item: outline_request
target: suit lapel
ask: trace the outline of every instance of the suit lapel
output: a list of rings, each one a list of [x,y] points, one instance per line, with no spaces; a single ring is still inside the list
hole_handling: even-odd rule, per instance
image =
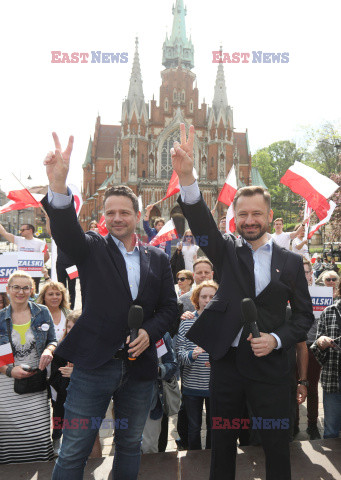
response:
[[[239,275],[240,282],[243,287],[243,289],[251,298],[255,298],[255,286],[254,269],[254,265],[252,253],[249,247],[245,245],[241,238],[236,239],[236,251],[238,262],[240,267],[237,271],[241,274],[241,279]]]
[[[113,240],[110,234],[105,237],[107,241],[107,250],[109,255],[112,260],[114,265],[118,272],[120,277],[121,278],[126,289],[131,297],[131,291],[129,287],[126,265],[123,257],[119,249],[116,244]]]
[[[140,242],[139,246],[140,258],[140,280],[138,292],[137,298],[138,297],[142,294],[147,278],[150,266],[150,259],[151,253],[148,248],[147,246],[143,246]]]
[[[283,271],[284,266],[287,260],[288,252],[288,251],[279,247],[278,246],[274,241],[273,243],[273,247],[271,263],[271,281],[277,282],[279,279]]]

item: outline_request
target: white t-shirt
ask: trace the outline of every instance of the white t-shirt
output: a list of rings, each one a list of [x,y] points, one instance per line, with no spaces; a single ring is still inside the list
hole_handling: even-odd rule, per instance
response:
[[[199,246],[195,245],[183,245],[182,250],[185,265],[185,269],[190,271],[193,272],[193,258],[197,253]]]
[[[18,246],[18,251],[25,252],[44,252],[48,249],[47,248],[46,242],[40,239],[34,238],[30,240],[28,240],[20,236],[14,236],[14,244]]]
[[[61,310],[61,319],[58,325],[54,324],[55,331],[56,335],[57,342],[59,343],[62,339],[65,333],[66,329],[66,318],[63,312]]]
[[[310,261],[310,257],[308,248],[307,244],[304,244],[302,248],[300,249],[295,248],[304,240],[302,240],[297,237],[293,240],[292,245],[292,251],[295,253],[300,255],[304,257],[308,260]]]
[[[279,234],[273,233],[272,236],[273,239],[277,245],[288,250],[290,250],[290,239],[291,241],[290,234],[292,233],[288,232],[282,232],[282,233],[278,235]]]

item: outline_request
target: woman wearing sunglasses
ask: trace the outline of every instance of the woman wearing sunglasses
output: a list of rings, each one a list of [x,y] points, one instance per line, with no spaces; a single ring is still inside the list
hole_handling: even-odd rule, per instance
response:
[[[47,307],[35,304],[29,301],[33,286],[33,279],[25,272],[17,271],[9,277],[7,290],[10,300],[10,305],[0,311],[0,346],[5,347],[8,356],[0,356],[0,463],[17,463],[53,460],[53,450],[50,435],[50,410],[49,406],[46,379],[44,372],[52,360],[52,354],[57,344],[53,322]],[[13,351],[14,364],[10,354]]]
[[[195,244],[195,240],[191,230],[186,230],[183,238],[182,249],[182,254],[184,259],[185,265],[185,269],[190,271],[193,272],[193,264],[194,262],[197,258],[197,253],[199,248],[200,247]]]
[[[182,270],[177,273],[177,281],[179,289],[178,292],[178,297],[179,297],[184,294],[190,292],[194,281],[193,273],[191,271],[187,270]]]
[[[333,297],[334,303],[339,297],[338,288],[340,280],[339,276],[336,272],[328,270],[330,271],[324,271],[321,277],[321,279],[324,285],[333,288]]]

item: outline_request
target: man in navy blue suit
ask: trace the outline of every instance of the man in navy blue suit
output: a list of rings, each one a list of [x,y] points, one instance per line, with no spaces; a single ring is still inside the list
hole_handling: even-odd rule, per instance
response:
[[[91,451],[101,420],[105,416],[111,397],[114,401],[115,419],[121,428],[115,430],[115,455],[113,467],[113,478],[121,480],[137,480],[143,428],[150,408],[154,382],[157,377],[157,357],[155,344],[166,332],[177,314],[176,298],[170,266],[166,254],[159,249],[142,245],[138,242],[135,231],[140,215],[137,196],[126,186],[111,187],[104,194],[104,215],[109,233],[105,238],[94,232],[84,233],[78,222],[72,200],[72,195],[66,184],[73,141],[71,136],[66,151],[62,151],[57,135],[53,133],[56,151],[48,154],[44,162],[49,180],[49,192],[42,202],[50,218],[52,234],[59,248],[74,260],[78,268],[82,293],[82,314],[75,326],[58,348],[58,355],[75,364],[66,399],[62,447],[52,476],[52,480],[82,480],[87,458]],[[134,304],[143,306],[144,318],[136,340],[130,343],[127,320],[129,308]],[[128,354],[136,359],[128,360]]]

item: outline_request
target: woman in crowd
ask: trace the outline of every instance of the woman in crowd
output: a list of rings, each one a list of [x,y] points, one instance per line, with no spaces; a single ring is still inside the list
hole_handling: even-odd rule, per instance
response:
[[[186,230],[183,239],[182,246],[182,250],[181,250],[184,260],[185,265],[185,269],[190,271],[193,272],[193,264],[194,262],[197,258],[197,253],[199,248],[200,247],[195,244],[195,241],[192,233],[191,230]]]
[[[65,336],[66,326],[66,318],[69,313],[69,308],[68,293],[64,285],[60,282],[54,282],[52,281],[44,284],[36,301],[39,304],[46,305],[52,316],[58,343]]]
[[[97,223],[94,219],[93,221],[90,222],[88,228],[89,231],[93,231],[97,233],[99,233],[99,231]]]
[[[333,298],[335,302],[339,297],[339,290],[340,278],[338,274],[335,272],[330,270],[328,271],[324,271],[320,278],[320,282],[318,283],[322,283],[325,286],[332,287],[333,289]]]
[[[175,285],[177,282],[177,274],[180,270],[184,270],[185,268],[184,258],[182,254],[182,242],[178,242],[177,247],[172,256],[170,260],[170,263],[173,277]]]
[[[318,321],[316,339],[311,348],[322,368],[321,372],[321,382],[323,390],[324,422],[324,438],[338,438],[341,427],[341,352],[340,348],[341,344],[341,284],[339,283],[336,297],[340,298],[332,305],[327,307],[322,313]]]
[[[161,430],[162,419],[164,411],[163,387],[162,380],[169,381],[175,375],[177,368],[177,363],[172,344],[172,340],[170,335],[168,332],[164,335],[163,339],[166,350],[164,354],[159,359],[158,374],[158,378],[155,382],[153,396],[150,410],[144,429],[141,449],[143,454],[148,453],[158,453],[158,448],[159,438]]]
[[[194,283],[194,279],[192,271],[188,270],[182,270],[178,272],[176,276],[178,285],[179,287],[178,293],[178,297],[179,297],[184,294],[190,292],[193,284]]]
[[[192,293],[191,300],[196,309],[194,318],[181,321],[177,338],[176,350],[179,363],[183,365],[182,378],[182,389],[185,406],[188,418],[188,445],[190,450],[196,450],[201,449],[201,430],[203,405],[205,401],[206,411],[209,411],[209,388],[210,372],[209,355],[200,347],[191,342],[185,335],[206,306],[214,296],[218,288],[217,283],[211,280],[203,282],[194,288]],[[210,448],[210,426],[207,425],[206,448]]]
[[[4,292],[0,292],[0,310],[8,306],[10,302],[9,303],[9,299],[6,293]]]
[[[50,435],[50,413],[47,390],[44,375],[40,372],[44,372],[52,360],[52,354],[57,344],[52,318],[46,306],[35,304],[29,301],[34,283],[32,278],[25,272],[17,271],[9,277],[7,292],[10,298],[10,305],[0,311],[0,345],[10,345],[14,356],[14,365],[10,362],[0,367],[0,463],[14,463],[44,461],[53,460],[53,450]],[[39,380],[40,391],[31,392],[32,386],[25,389],[26,393],[19,394],[14,391],[20,381],[25,379],[28,383],[31,377],[33,382]],[[22,381],[19,386],[23,385]]]

